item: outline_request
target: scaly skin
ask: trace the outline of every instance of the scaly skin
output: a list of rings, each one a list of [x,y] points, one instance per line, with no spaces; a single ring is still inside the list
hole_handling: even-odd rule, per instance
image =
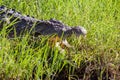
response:
[[[72,36],[70,35],[75,34],[77,36],[84,35],[84,37],[87,33],[86,29],[85,29],[82,27],[81,26],[73,27],[68,26],[59,21],[54,19],[46,20],[39,20],[32,17],[29,17],[29,14],[28,16],[24,16],[18,12],[13,9],[8,9],[8,8],[4,6],[0,6],[0,30],[1,30],[8,25],[10,25],[7,29],[8,31],[11,30],[8,35],[10,37],[8,38],[13,38],[14,36],[14,31],[18,37],[19,36],[26,32],[31,32],[29,33],[35,36],[42,35],[51,35],[55,34],[60,38],[62,36],[63,41],[59,42],[61,43],[59,44],[64,43],[62,44],[68,47],[70,47],[70,46],[65,39],[67,38],[65,37]],[[12,22],[12,26],[11,24]],[[4,25],[5,24],[7,25]]]
[[[2,29],[4,25],[3,25],[4,23],[9,24],[13,22],[13,23],[14,24],[7,29],[14,28],[15,28],[16,32],[17,35],[21,35],[20,34],[27,30],[29,32],[31,29],[31,34],[35,34],[36,36],[39,35],[50,35],[55,34],[59,36],[59,37],[63,36],[63,38],[65,38],[72,35],[73,33],[77,36],[84,35],[86,35],[87,31],[83,27],[77,26],[79,27],[71,27],[67,26],[61,22],[57,20],[52,19],[48,20],[39,20],[32,17],[26,16],[21,15],[20,12],[18,12],[13,9],[9,9],[4,6],[0,6],[0,29]],[[8,36],[12,37],[14,35],[14,31],[12,29],[10,32],[10,35]]]

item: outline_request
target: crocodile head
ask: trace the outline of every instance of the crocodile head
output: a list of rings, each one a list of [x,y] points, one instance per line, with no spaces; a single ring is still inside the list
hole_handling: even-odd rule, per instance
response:
[[[77,27],[73,27],[72,30],[73,33],[78,37],[81,35],[86,36],[87,32],[87,31],[84,27],[78,26]]]

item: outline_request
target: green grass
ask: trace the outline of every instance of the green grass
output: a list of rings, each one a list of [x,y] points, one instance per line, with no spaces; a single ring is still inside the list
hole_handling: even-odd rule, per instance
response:
[[[120,11],[120,1],[118,0],[4,0],[0,0],[0,5],[4,5],[8,7],[9,8],[13,8],[19,11],[23,14],[29,14],[30,16],[34,16],[35,18],[47,20],[51,18],[56,18],[54,19],[60,20],[64,23],[70,26],[76,26],[80,25],[85,27],[87,29],[88,33],[86,38],[84,40],[83,38],[77,39],[73,36],[68,39],[69,43],[74,46],[74,50],[71,49],[67,51],[69,52],[60,53],[58,49],[56,47],[52,48],[51,49],[47,41],[48,40],[48,36],[43,36],[42,38],[38,38],[35,40],[33,40],[27,35],[21,39],[16,37],[15,39],[10,39],[6,38],[6,32],[4,28],[0,33],[0,79],[21,79],[19,80],[26,79],[30,79],[34,78],[35,80],[40,79],[52,80],[54,77],[58,80],[62,80],[66,79],[71,80],[76,80],[79,78],[86,80],[87,80],[92,77],[88,77],[94,75],[92,76],[96,77],[95,74],[97,74],[97,79],[100,80],[104,77],[104,73],[106,73],[107,78],[106,80],[110,77],[115,79],[118,80],[120,76],[116,74],[120,74],[119,68],[120,66]],[[109,73],[115,77],[108,76],[110,75],[107,73]]]

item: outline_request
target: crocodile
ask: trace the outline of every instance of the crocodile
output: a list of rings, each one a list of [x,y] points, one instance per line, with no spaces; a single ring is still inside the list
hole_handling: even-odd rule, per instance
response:
[[[46,20],[40,20],[33,17],[31,17],[28,15],[23,15],[19,12],[14,9],[8,8],[3,5],[1,6],[0,7],[0,31],[5,27],[7,26],[7,30],[10,32],[8,34],[9,38],[14,38],[14,34],[16,34],[18,36],[22,35],[24,32],[28,32],[33,35],[35,36],[44,35],[54,35],[54,34],[58,36],[59,38],[62,37],[63,41],[63,43],[68,44],[66,40],[66,38],[72,35],[72,34],[76,34],[74,35],[78,37],[81,35],[85,36],[87,33],[86,29],[84,27],[78,26],[68,26],[61,22],[61,21],[54,19],[50,18],[52,19]],[[68,46],[70,46],[69,44]]]
[[[59,36],[59,37],[63,36],[63,38],[65,38],[72,35],[73,33],[77,36],[84,35],[84,37],[87,33],[86,29],[84,27],[78,26],[74,27],[68,26],[62,23],[62,22],[51,18],[50,20],[42,20],[36,19],[33,17],[28,16],[30,15],[23,15],[19,12],[18,12],[14,9],[10,9],[9,7],[9,9],[3,5],[1,6],[0,7],[0,29],[2,29],[4,25],[4,23],[9,24],[13,22],[13,24],[7,29],[11,28],[15,28],[17,36],[18,35],[19,35],[26,30],[29,32],[30,31],[32,32],[30,33],[37,35],[35,36],[40,35],[51,35],[55,34]],[[9,37],[10,36],[11,38],[14,34],[14,30],[11,30],[10,33]]]

